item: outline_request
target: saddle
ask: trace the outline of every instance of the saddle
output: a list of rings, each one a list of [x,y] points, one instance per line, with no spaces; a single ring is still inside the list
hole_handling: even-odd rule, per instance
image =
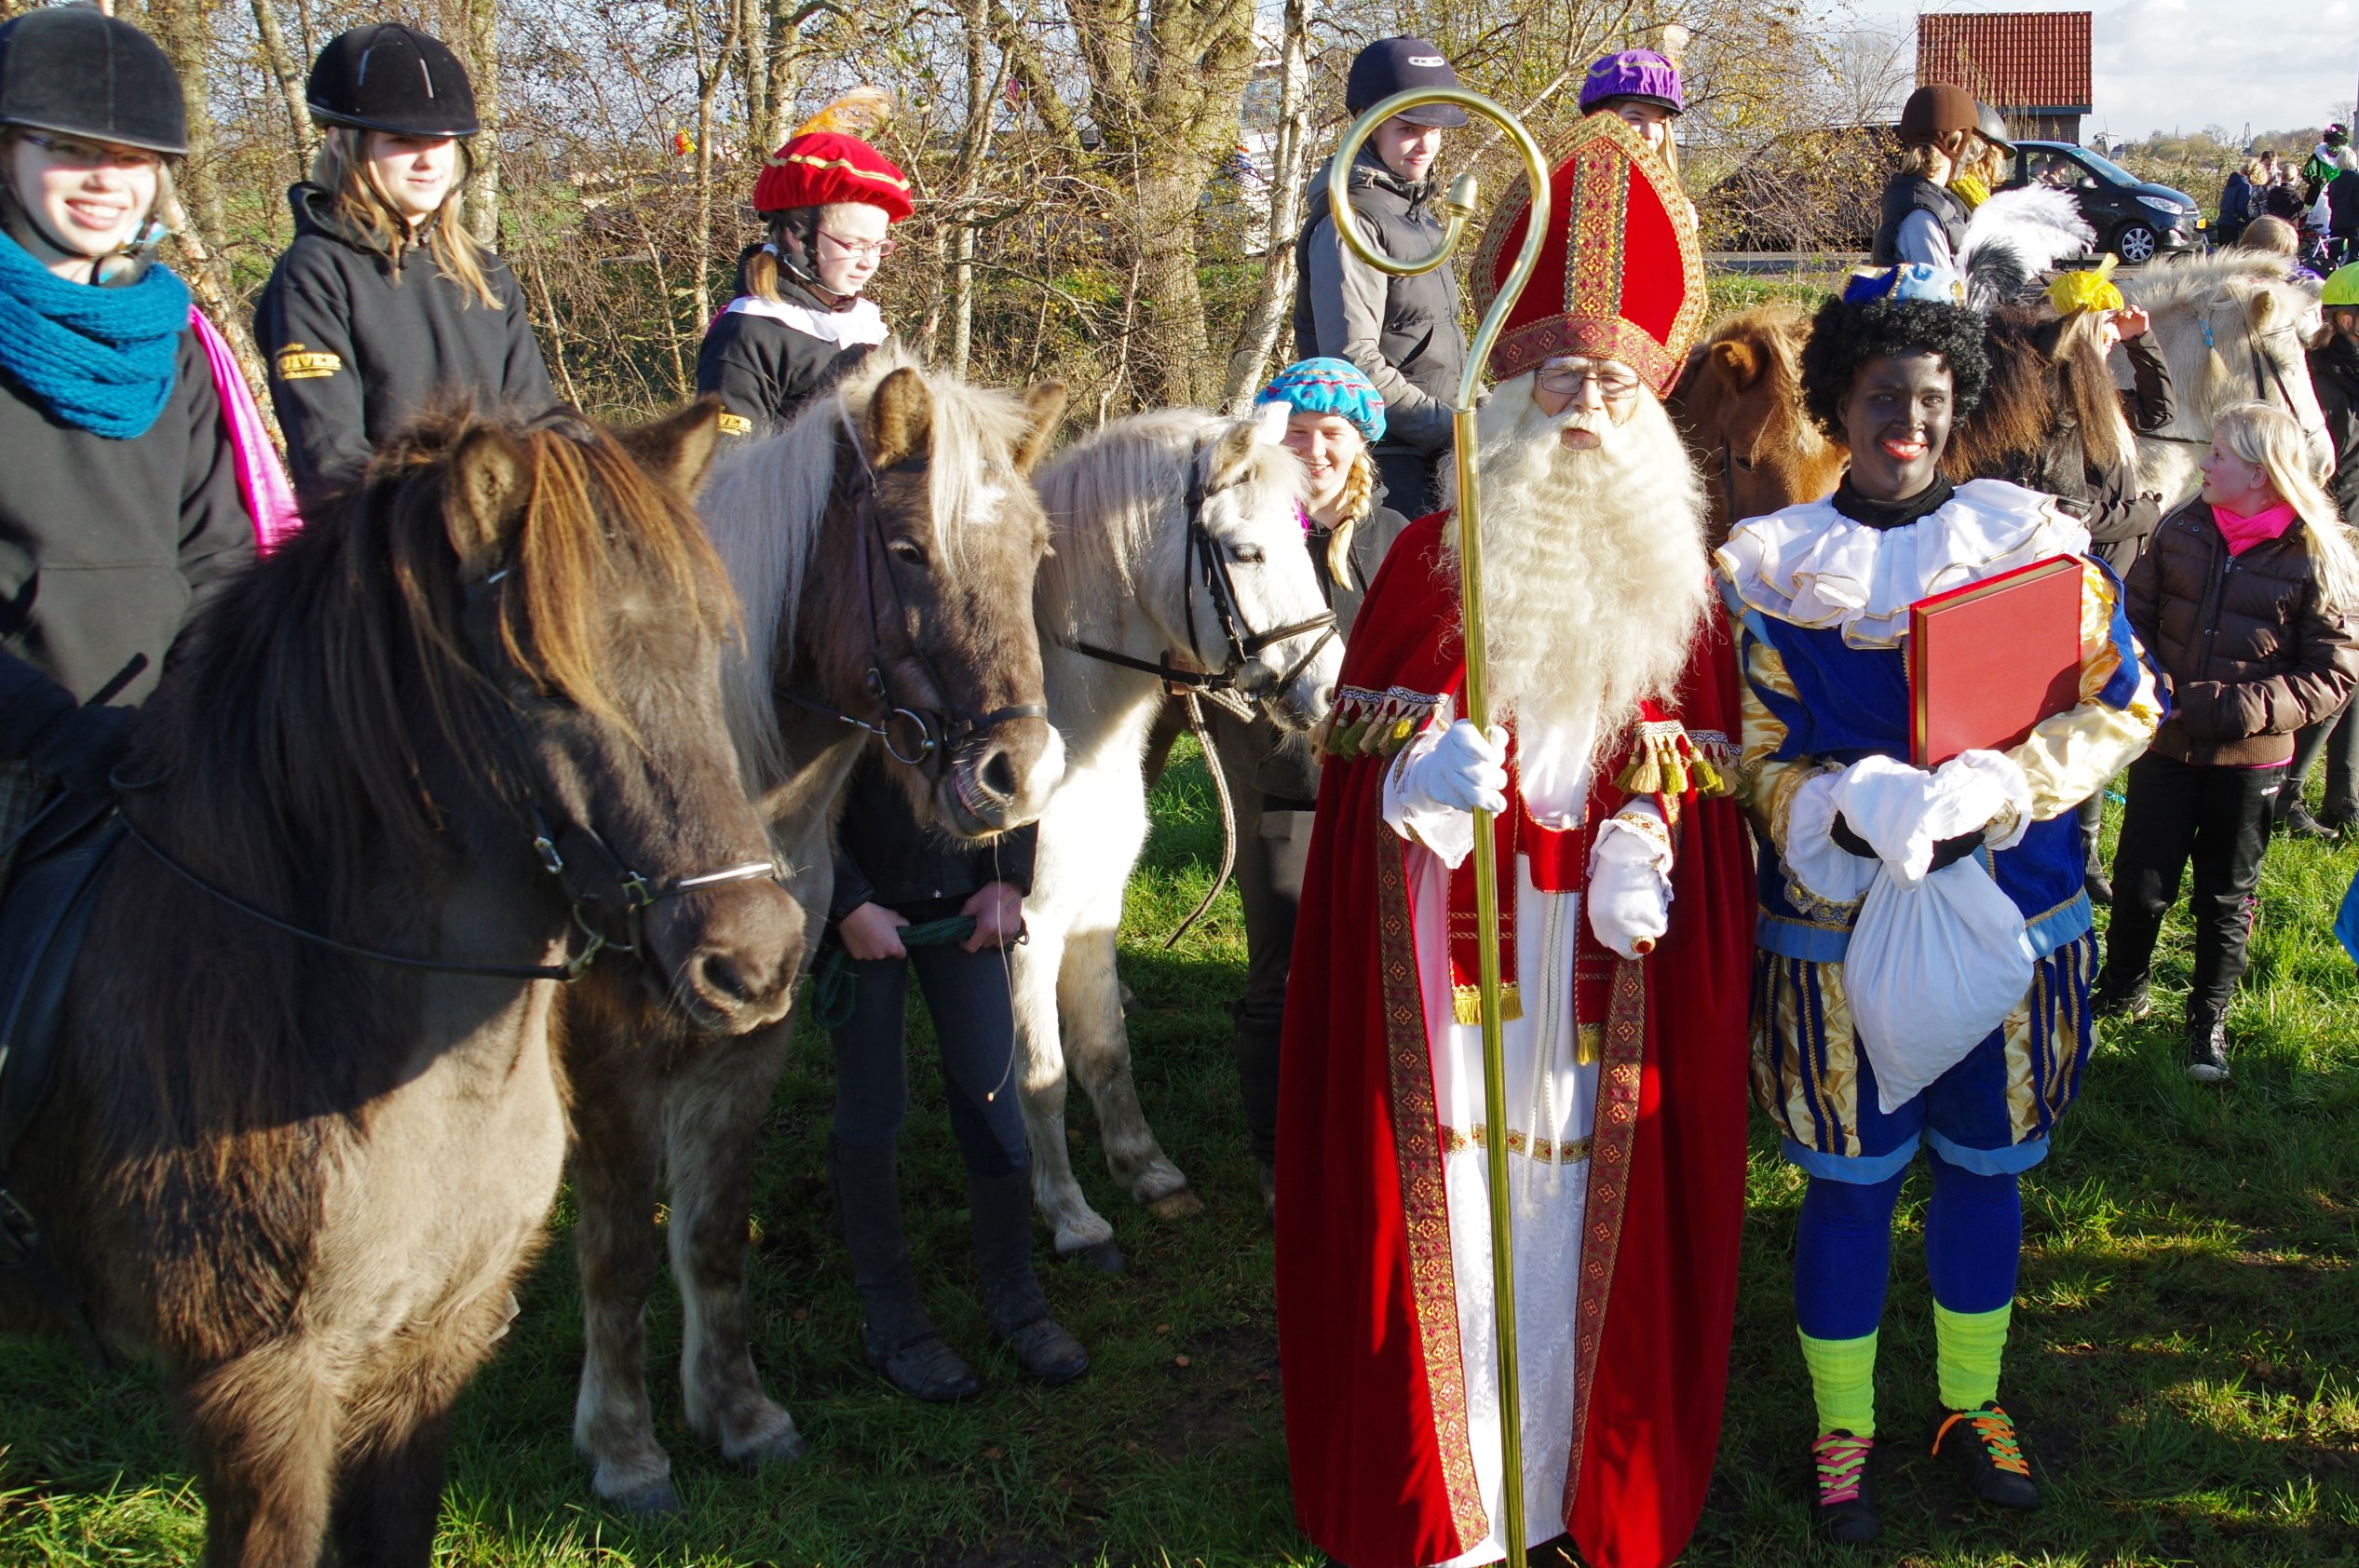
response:
[[[14,1278],[71,1323],[89,1351],[98,1346],[80,1295],[60,1273],[37,1223],[6,1185],[15,1146],[41,1111],[54,1076],[58,1029],[71,976],[124,827],[112,799],[61,792],[34,818],[19,845],[12,873],[0,900],[0,1283]]]

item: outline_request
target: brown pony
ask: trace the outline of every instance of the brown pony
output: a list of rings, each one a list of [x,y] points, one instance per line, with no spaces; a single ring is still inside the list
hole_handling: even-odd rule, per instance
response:
[[[48,1102],[8,1173],[102,1339],[155,1352],[192,1435],[213,1565],[343,1563],[427,1565],[430,1560],[451,1406],[502,1330],[561,1174],[566,1130],[550,1028],[561,985],[532,975],[600,934],[639,948],[632,974],[705,1027],[747,1030],[782,1015],[800,914],[770,875],[764,827],[741,789],[720,709],[719,656],[734,607],[687,500],[712,450],[715,411],[707,407],[617,439],[567,418],[527,425],[462,411],[430,417],[388,445],[356,489],[271,557],[229,582],[194,625],[136,729],[121,808],[132,837],[116,847],[72,983]],[[301,939],[250,911],[340,944]]]
[[[1044,383],[1019,398],[971,387],[882,350],[780,435],[752,441],[717,469],[700,509],[747,612],[744,655],[730,665],[731,724],[794,894],[808,913],[794,961],[812,957],[832,891],[831,826],[843,788],[864,745],[886,746],[920,820],[958,838],[980,839],[1033,821],[1064,768],[1062,742],[1048,723],[1031,595],[1049,530],[1026,476],[1050,444],[1064,402],[1063,387]],[[685,1319],[680,1370],[688,1427],[740,1465],[794,1459],[804,1448],[789,1413],[766,1395],[752,1359],[744,1287],[756,1137],[793,1034],[786,1023],[725,1042],[644,1016],[630,998],[583,987],[569,997],[566,1061],[576,1087],[577,1244],[584,1299],[586,1352],[574,1431],[600,1498],[640,1513],[678,1507],[644,1382],[644,1308],[659,1270],[658,1171],[668,1180],[665,1232]],[[875,739],[853,721],[892,732]]]
[[[1798,359],[1810,328],[1810,314],[1796,304],[1774,304],[1737,312],[1715,324],[1705,341],[1691,352],[1686,372],[1668,406],[1706,479],[1711,512],[1708,544],[1715,549],[1737,521],[1831,493],[1847,461],[1844,450],[1822,432],[1801,406]]]

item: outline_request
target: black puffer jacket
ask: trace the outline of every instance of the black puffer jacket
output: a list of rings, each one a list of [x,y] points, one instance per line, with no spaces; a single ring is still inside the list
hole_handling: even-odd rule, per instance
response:
[[[1384,399],[1387,431],[1376,453],[1404,452],[1430,458],[1451,448],[1453,437],[1451,409],[1466,357],[1454,270],[1447,264],[1418,277],[1390,277],[1348,255],[1335,229],[1327,190],[1328,169],[1323,167],[1311,181],[1308,220],[1297,239],[1298,281],[1294,321],[1296,358],[1341,358],[1366,373]],[[1426,204],[1438,191],[1434,181],[1408,182],[1390,172],[1371,147],[1363,148],[1349,172],[1353,210],[1363,233],[1387,255],[1406,259],[1429,254],[1445,232],[1444,223]]]
[[[463,390],[537,416],[557,400],[517,281],[495,255],[482,254],[482,273],[499,304],[491,307],[442,274],[427,249],[407,245],[398,264],[338,220],[328,192],[301,183],[289,191],[297,237],[278,263],[258,304],[254,332],[270,365],[269,390],[287,441],[292,483],[306,502],[355,476],[382,439],[443,390]]]
[[[2323,607],[2310,556],[2308,524],[2298,521],[2282,535],[2231,557],[2206,504],[2198,498],[2165,518],[2126,581],[2126,609],[2133,629],[2166,678],[2175,708],[2152,743],[2156,752],[2193,764],[2253,766],[2284,762],[2292,756],[2295,730],[2337,712],[2359,681],[2359,644],[2342,620]]]

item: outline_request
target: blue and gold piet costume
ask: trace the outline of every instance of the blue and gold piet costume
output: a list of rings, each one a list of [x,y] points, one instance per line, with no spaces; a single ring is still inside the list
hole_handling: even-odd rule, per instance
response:
[[[1861,904],[1818,899],[1787,864],[1793,798],[1805,782],[1874,754],[1908,760],[1909,710],[1905,645],[1910,603],[2060,553],[2086,557],[2087,533],[2043,495],[1997,480],[1973,480],[1918,521],[1879,531],[1842,514],[1830,497],[1741,523],[1716,556],[1723,594],[1738,628],[1743,685],[1741,791],[1758,831],[1760,904],[1753,1014],[1755,1096],[1784,1132],[1787,1156],[1815,1177],[1878,1184],[1905,1169],[1921,1141],[1961,1169],[1988,1176],[2021,1172],[2043,1158],[2052,1127],[2075,1094],[2092,1034],[2088,1000],[2095,946],[2073,809],[2144,749],[2160,717],[2161,701],[2122,613],[2119,583],[2100,561],[2083,561],[2080,705],[2045,722],[2010,753],[2031,787],[2031,820],[2013,847],[1975,852],[2023,915],[2036,963],[2032,985],[2007,1021],[1926,1089],[1887,1115],[1879,1109],[1873,1071],[1853,1033],[1842,963]]]

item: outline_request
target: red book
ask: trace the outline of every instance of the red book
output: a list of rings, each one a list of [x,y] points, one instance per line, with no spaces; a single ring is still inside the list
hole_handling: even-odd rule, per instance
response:
[[[2023,741],[2039,723],[2078,705],[2081,658],[2080,626],[2083,562],[2077,557],[2056,556],[1919,601],[1910,607],[1908,663],[1911,707],[1911,763],[1932,768],[1970,749],[2006,750]]]

